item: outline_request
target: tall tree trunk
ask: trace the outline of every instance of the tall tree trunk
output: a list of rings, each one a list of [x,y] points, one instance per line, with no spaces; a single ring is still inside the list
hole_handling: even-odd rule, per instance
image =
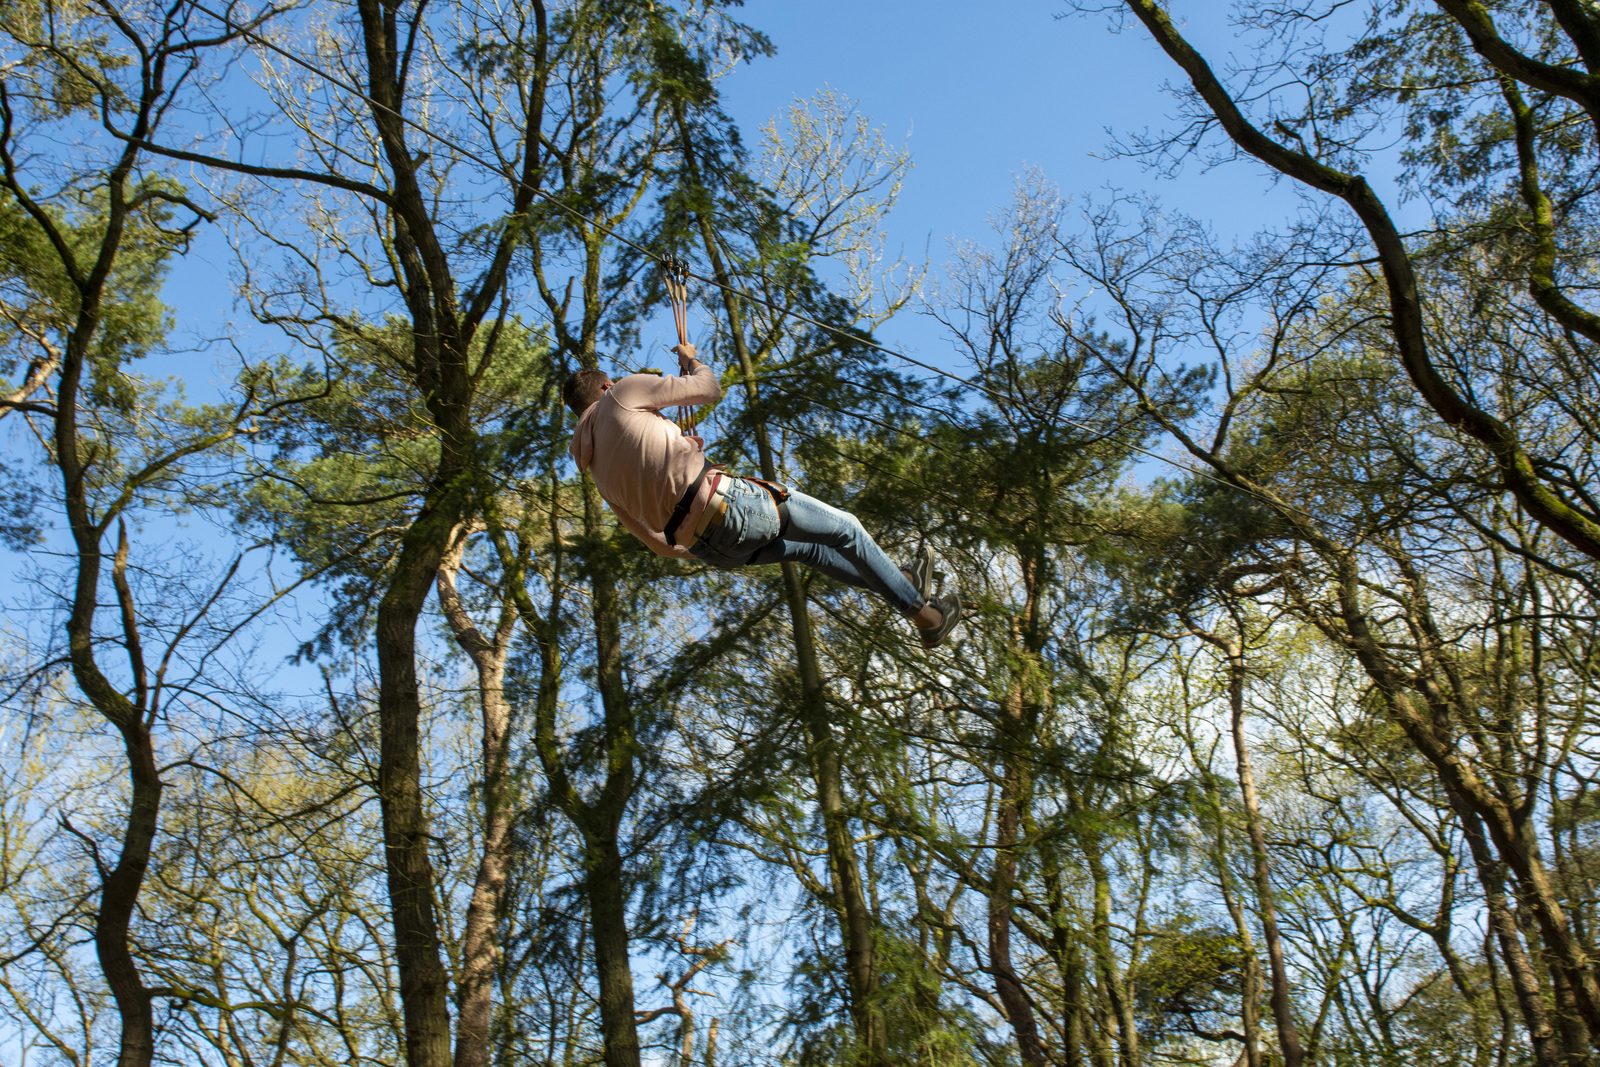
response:
[[[1111,889],[1109,877],[1099,843],[1088,834],[1079,838],[1091,873],[1093,893],[1093,921],[1090,944],[1102,992],[1108,1004],[1117,1038],[1118,1060],[1122,1067],[1140,1067],[1139,1039],[1133,1012],[1133,1006],[1115,954],[1111,936]]]
[[[1275,897],[1271,883],[1271,869],[1258,793],[1245,732],[1244,684],[1246,676],[1242,638],[1208,634],[1206,638],[1219,646],[1226,655],[1231,729],[1237,772],[1252,855],[1252,872],[1270,969],[1270,1002],[1285,1067],[1302,1067],[1304,1054],[1293,1012],[1292,988],[1287,975],[1282,939],[1277,920]]]
[[[631,797],[637,756],[631,700],[625,687],[620,622],[621,601],[610,575],[599,567],[591,569],[592,616],[596,643],[596,678],[601,697],[606,773],[597,796],[580,810],[568,811],[584,836],[586,887],[591,916],[591,930],[601,991],[600,1003],[606,1067],[638,1067],[640,1059],[626,917],[628,893],[618,839],[623,813]],[[599,495],[591,480],[583,482],[585,531],[595,543],[605,535]]]
[[[393,183],[388,208],[393,250],[412,327],[411,382],[438,432],[439,456],[420,509],[404,535],[376,614],[376,644],[379,678],[379,791],[389,893],[409,1067],[444,1067],[452,1061],[449,989],[435,909],[436,878],[429,853],[430,832],[423,802],[420,736],[422,705],[416,663],[416,630],[427,596],[467,506],[477,437],[472,421],[473,380],[468,365],[472,326],[461,317],[450,260],[438,238],[430,205],[419,180],[418,168],[424,156],[413,152],[407,142],[398,4],[385,0],[357,0],[370,116]],[[485,279],[483,289],[498,292],[499,280]]]
[[[1090,1042],[1089,1013],[1084,990],[1087,979],[1080,946],[1074,941],[1062,958],[1064,963],[1061,973],[1064,990],[1062,1010],[1064,1051],[1063,1062],[1067,1067],[1084,1067],[1084,1048]],[[1109,1066],[1109,1054],[1105,1062]]]
[[[1586,1048],[1587,1032],[1575,1003],[1572,988],[1559,967],[1547,967],[1551,977],[1551,986],[1554,1020],[1564,1067],[1587,1067],[1592,1061]]]
[[[1060,1025],[1063,1046],[1061,1061],[1068,1067],[1084,1067],[1084,1051],[1089,1041],[1090,1031],[1087,1025],[1087,999],[1084,992],[1087,981],[1080,942],[1073,934],[1071,924],[1067,921],[1068,905],[1064,895],[1061,875],[1054,850],[1047,847],[1042,850],[1043,880],[1051,918],[1050,947],[1061,980]]]
[[[507,775],[510,710],[504,691],[505,663],[516,615],[509,607],[503,608],[493,638],[486,637],[468,616],[454,583],[467,539],[465,533],[459,534],[439,569],[437,581],[439,601],[456,642],[472,660],[477,674],[481,722],[480,765],[482,777],[482,846],[460,945],[461,969],[456,988],[456,1028],[455,1067],[488,1067],[491,1059],[490,1032],[495,970],[501,952],[497,936],[510,860],[511,810]]]
[[[1244,1067],[1261,1067],[1262,1057],[1259,1004],[1261,995],[1262,978],[1253,935],[1244,909],[1240,903],[1229,868],[1229,844],[1226,831],[1227,823],[1223,816],[1224,806],[1220,790],[1211,775],[1206,775],[1208,803],[1215,809],[1215,832],[1212,838],[1211,857],[1217,873],[1219,892],[1238,938],[1243,959],[1241,978],[1240,1017]],[[1188,734],[1195,766],[1207,766],[1210,761],[1196,750],[1192,730]]]
[[[1452,806],[1456,809],[1484,896],[1492,938],[1497,945],[1521,1013],[1537,1067],[1558,1067],[1562,1060],[1538,975],[1526,950],[1505,890],[1503,867],[1495,856],[1479,820],[1464,803],[1452,797]]]
[[[601,1028],[604,1041],[604,1061],[607,1067],[639,1067],[641,1054],[634,1012],[635,1005],[630,958],[629,933],[626,920],[627,890],[615,827],[594,827],[585,832],[585,882],[600,991]]]
[[[1024,718],[1024,678],[1015,678],[1001,707],[1000,742],[1001,775],[992,876],[987,897],[987,929],[991,971],[995,981],[997,995],[1015,1035],[1022,1062],[1029,1067],[1047,1063],[1033,1007],[1015,969],[1011,947],[1011,934],[1022,812],[1032,787],[1026,760],[1027,727]],[[1020,623],[1012,626],[1014,644],[1021,630]]]
[[[155,1048],[152,999],[141,978],[130,948],[132,918],[147,870],[158,825],[162,790],[149,731],[141,721],[126,729],[119,726],[128,763],[131,792],[118,859],[102,886],[94,936],[97,957],[115,1002],[121,1024],[118,1067],[145,1067],[153,1061]]]
[[[781,565],[787,607],[791,617],[810,760],[823,824],[835,910],[840,919],[852,1018],[858,1038],[872,1067],[888,1067],[887,1028],[878,999],[880,982],[874,937],[876,922],[868,903],[849,825],[838,748],[829,719],[825,688],[799,568],[790,562]],[[707,211],[696,212],[701,239],[721,295],[747,399],[753,407],[759,403],[755,360],[746,341],[742,315]],[[686,171],[702,197],[706,195],[687,121],[680,109],[677,118]],[[776,461],[764,423],[756,423],[755,435],[762,478],[777,480]]]
[[[88,496],[88,472],[80,452],[78,404],[92,339],[99,331],[101,295],[119,243],[124,216],[122,189],[133,156],[124,155],[125,164],[109,184],[108,221],[96,270],[80,288],[79,314],[69,337],[57,393],[54,432],[57,465],[63,478],[63,500],[76,555],[76,574],[67,624],[68,657],[75,682],[96,710],[119,732],[127,761],[130,790],[118,857],[102,883],[94,936],[96,955],[117,1010],[120,1027],[118,1067],[147,1067],[153,1061],[155,1046],[152,998],[142,979],[130,945],[132,920],[147,871],[159,822],[162,787],[154,756],[143,663],[138,652],[137,621],[125,576],[127,544],[121,529],[113,576],[123,613],[124,635],[139,698],[136,704],[105,676],[95,658],[94,631],[103,561],[104,524],[93,519]]]
[[[379,680],[379,795],[396,962],[398,971],[409,1067],[445,1067],[452,1059],[447,976],[441,957],[435,902],[436,878],[429,852],[430,832],[422,797],[420,731],[422,708],[416,668],[416,627],[455,521],[441,514],[446,494],[435,489],[417,522],[406,532],[390,585],[378,607],[376,633]]]

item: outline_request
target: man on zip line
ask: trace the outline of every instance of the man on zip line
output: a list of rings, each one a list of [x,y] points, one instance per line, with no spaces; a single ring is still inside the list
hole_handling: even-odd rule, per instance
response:
[[[680,376],[633,373],[615,383],[600,370],[578,370],[564,383],[563,401],[580,418],[569,449],[579,468],[592,477],[601,494],[629,531],[657,554],[671,558],[692,557],[722,569],[792,561],[806,564],[846,583],[873,592],[910,619],[925,647],[934,648],[944,641],[961,617],[961,602],[956,591],[931,600],[932,552],[925,544],[912,564],[903,569],[893,563],[852,515],[805,494],[755,479],[728,475],[705,459],[701,438],[685,434],[662,410],[712,403],[721,396],[717,377],[696,356],[695,346],[685,341],[672,348],[679,358]]]

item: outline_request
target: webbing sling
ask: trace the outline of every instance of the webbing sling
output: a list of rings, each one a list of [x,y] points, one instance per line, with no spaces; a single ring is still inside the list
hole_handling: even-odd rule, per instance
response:
[[[697,494],[699,488],[707,474],[714,466],[707,458],[698,474],[677,503],[667,522],[663,531],[667,544],[677,548],[675,534],[687,516]]]

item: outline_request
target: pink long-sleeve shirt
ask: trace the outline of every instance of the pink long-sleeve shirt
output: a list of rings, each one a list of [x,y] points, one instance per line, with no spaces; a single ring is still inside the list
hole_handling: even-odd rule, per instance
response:
[[[676,558],[690,555],[684,545],[670,545],[662,532],[676,504],[698,475],[705,461],[702,449],[661,412],[663,408],[711,403],[720,397],[720,385],[709,367],[697,361],[690,375],[629,374],[607,390],[581,416],[569,450],[581,470],[589,472],[601,494],[627,529],[659,555]],[[712,495],[712,478],[704,479],[677,536],[692,528]]]

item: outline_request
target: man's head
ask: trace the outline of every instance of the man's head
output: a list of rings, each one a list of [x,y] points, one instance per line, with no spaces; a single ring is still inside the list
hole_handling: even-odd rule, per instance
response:
[[[604,372],[594,369],[581,369],[570,375],[564,385],[562,393],[563,401],[574,413],[581,416],[588,407],[599,400],[604,391],[613,384]]]

